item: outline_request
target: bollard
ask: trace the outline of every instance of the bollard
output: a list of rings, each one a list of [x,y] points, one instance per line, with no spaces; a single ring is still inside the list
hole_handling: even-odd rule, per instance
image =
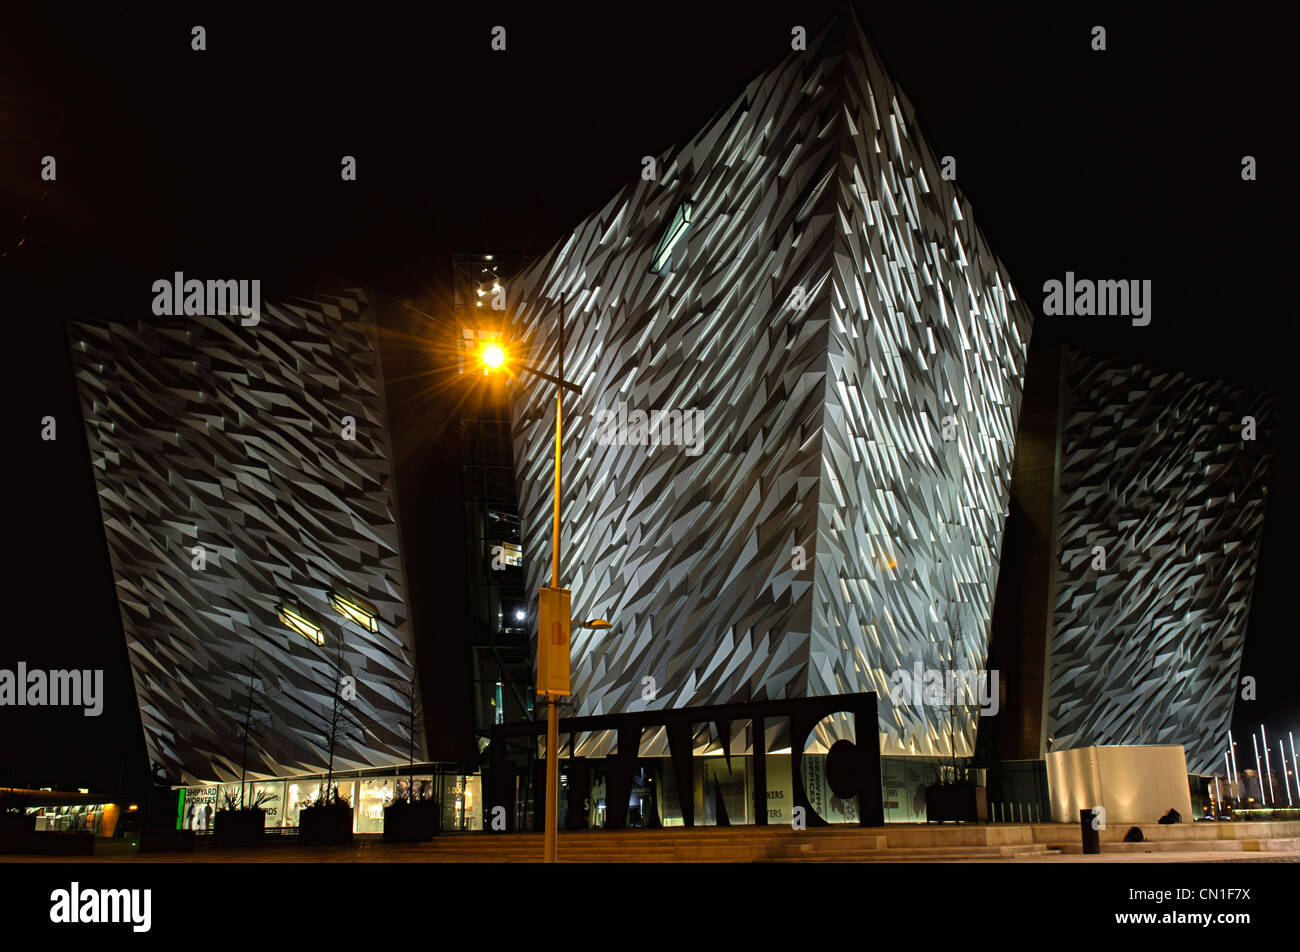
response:
[[[1101,853],[1099,829],[1095,828],[1094,821],[1097,815],[1093,809],[1084,809],[1080,811],[1083,854],[1097,854]]]

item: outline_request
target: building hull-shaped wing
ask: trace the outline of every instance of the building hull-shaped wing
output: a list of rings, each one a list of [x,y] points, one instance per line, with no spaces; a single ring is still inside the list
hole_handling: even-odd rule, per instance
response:
[[[350,293],[267,305],[255,326],[242,326],[238,317],[156,317],[128,323],[80,323],[69,326],[72,350],[91,456],[149,756],[176,784],[238,779],[246,762],[249,779],[322,772],[330,765],[328,737],[337,693],[346,701],[335,732],[334,770],[405,763],[409,752],[403,687],[413,684],[414,654],[396,517],[382,373],[374,313],[363,293]],[[347,620],[329,604],[332,589],[376,614],[374,625]],[[286,627],[282,606],[310,623],[297,632]]]
[[[920,136],[911,108],[885,74],[850,13],[762,78],[686,145],[657,157],[653,168],[563,239],[507,288],[513,335],[542,369],[558,372],[560,308],[565,316],[564,375],[585,388],[564,398],[561,583],[572,588],[575,613],[610,618],[613,629],[574,633],[573,688],[579,714],[877,690],[886,753],[969,752],[977,716],[968,704],[952,726],[946,710],[892,698],[898,671],[984,667],[1031,316],[976,228],[969,208]],[[513,428],[530,586],[549,585],[555,393],[545,383],[526,377],[517,381]],[[659,268],[675,224],[690,222]]]

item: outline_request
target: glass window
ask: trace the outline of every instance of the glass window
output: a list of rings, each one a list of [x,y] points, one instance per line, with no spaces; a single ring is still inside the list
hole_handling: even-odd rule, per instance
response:
[[[767,824],[772,825],[789,825],[793,820],[794,797],[790,754],[769,754],[765,758],[767,801]]]
[[[287,789],[284,806],[283,821],[285,826],[297,827],[299,823],[299,813],[303,807],[309,805],[311,801],[315,799],[319,793],[321,785],[321,781],[289,780],[286,785]]]
[[[450,831],[482,830],[482,815],[481,778],[476,775],[471,776],[459,775],[445,775],[440,778],[443,792],[442,799],[442,829]]]
[[[383,831],[384,807],[394,801],[396,782],[393,778],[359,780],[359,796],[356,814],[356,833],[378,833]]]
[[[280,828],[283,818],[285,785],[284,781],[266,781],[252,783],[252,796],[249,802],[255,802],[258,797],[262,797],[261,808],[264,812],[265,828]]]
[[[399,776],[396,781],[395,788],[395,799],[408,799],[408,788],[413,782],[414,788],[414,799],[418,801],[423,800],[433,800],[435,795],[433,780],[431,776],[417,776],[412,780],[404,776]]]
[[[324,778],[304,780],[289,780],[286,784],[287,792],[284,799],[284,826],[295,827],[299,825],[299,814],[302,808],[311,804],[323,792]],[[336,780],[335,784],[339,797],[349,805],[354,805],[354,790],[355,782],[350,780]],[[356,817],[354,809],[354,825]]]
[[[219,794],[221,788],[216,785],[205,787],[191,787],[185,789],[185,799],[179,828],[200,831],[213,829],[214,815],[220,804]]]
[[[751,823],[748,771],[748,757],[733,756],[729,766],[723,756],[696,756],[693,761],[696,804],[695,825],[700,826],[717,826],[721,818],[718,809],[718,793],[721,793],[722,808],[725,812],[727,821],[733,825]]]

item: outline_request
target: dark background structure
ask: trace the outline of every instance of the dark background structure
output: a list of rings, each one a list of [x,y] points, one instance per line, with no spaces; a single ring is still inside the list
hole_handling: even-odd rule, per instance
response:
[[[788,50],[794,24],[815,33],[843,4],[813,0],[798,5],[658,4],[648,7],[508,5],[280,13],[115,6],[41,13],[8,11],[0,18],[0,309],[6,333],[8,612],[0,638],[0,666],[106,668],[107,705],[97,720],[70,709],[0,711],[0,784],[139,789],[147,768],[63,324],[68,319],[139,316],[149,307],[151,282],[179,270],[201,277],[261,277],[264,299],[312,290],[370,285],[436,314],[449,310],[452,251],[539,252],[640,171],[640,159],[681,141]],[[1060,343],[1268,390],[1279,398],[1276,454],[1243,673],[1258,678],[1258,701],[1237,703],[1238,730],[1296,723],[1300,644],[1292,633],[1292,539],[1297,531],[1295,417],[1300,390],[1292,332],[1295,186],[1289,36],[1278,6],[1212,11],[1180,6],[1075,10],[858,4],[858,15],[894,79],[905,89],[936,152],[957,157],[958,182],[1017,287],[1041,314],[1042,282],[1065,274],[1153,281],[1153,322],[1139,329],[1122,318],[1038,318],[1033,349]],[[358,181],[340,181],[341,156],[357,157]],[[60,439],[41,442],[39,420],[56,416]],[[57,182],[40,181],[41,156],[57,157]],[[1241,181],[1241,157],[1256,156],[1259,181]],[[207,28],[207,52],[190,51],[192,25]],[[1108,28],[1108,50],[1090,50],[1092,26]],[[491,28],[507,27],[507,51],[489,49]]]

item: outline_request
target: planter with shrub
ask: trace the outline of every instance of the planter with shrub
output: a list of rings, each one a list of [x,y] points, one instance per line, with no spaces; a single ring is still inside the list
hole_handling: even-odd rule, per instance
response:
[[[261,846],[265,841],[265,811],[261,805],[277,800],[278,796],[268,791],[259,791],[248,806],[242,806],[242,797],[238,800],[228,793],[225,797],[225,806],[215,814],[214,841],[217,846],[231,846],[248,847]]]
[[[414,842],[427,841],[438,834],[440,826],[440,805],[434,799],[402,799],[386,806],[384,812],[383,838],[387,842]]]
[[[265,838],[265,811],[259,808],[219,810],[215,815],[214,842],[217,846],[232,847],[247,847],[263,845]]]
[[[327,800],[323,799],[299,811],[299,841],[304,844],[319,843],[329,844],[351,842],[353,838],[353,807],[336,795],[334,799]]]
[[[988,823],[987,791],[985,787],[977,784],[972,780],[933,784],[925,786],[925,794],[928,822],[959,822]]]

